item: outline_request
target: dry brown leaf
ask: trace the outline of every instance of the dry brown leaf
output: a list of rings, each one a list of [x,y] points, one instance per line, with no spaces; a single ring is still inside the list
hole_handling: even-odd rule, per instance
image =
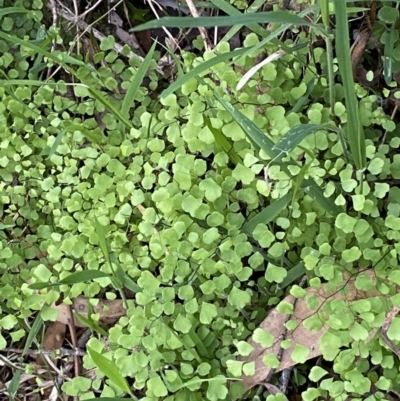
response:
[[[66,330],[66,324],[58,321],[50,323],[46,330],[43,341],[43,350],[45,351],[56,350],[62,347],[65,338]],[[37,355],[36,360],[37,365],[45,366],[45,361],[41,355]]]
[[[122,300],[101,300],[93,309],[96,314],[97,312],[100,316],[100,321],[104,321],[108,319],[117,319],[122,316],[126,315],[126,311],[123,305]],[[77,297],[73,302],[72,309],[87,318],[88,316],[88,304],[89,300],[84,297]],[[53,305],[53,307],[59,311],[59,315],[57,319],[60,323],[68,324],[69,313],[68,310],[69,306],[63,303],[59,305]],[[74,323],[76,327],[86,327],[75,318],[74,319]]]
[[[291,359],[291,355],[297,343],[309,349],[310,353],[307,359],[314,358],[321,355],[320,348],[320,338],[329,329],[326,325],[318,332],[310,331],[303,326],[302,322],[309,317],[315,315],[316,311],[310,311],[306,301],[309,296],[317,296],[320,302],[320,307],[326,300],[339,299],[353,301],[373,297],[378,295],[377,291],[366,292],[355,289],[355,278],[345,278],[344,284],[334,292],[327,292],[327,285],[322,285],[319,291],[311,287],[306,289],[308,295],[303,299],[298,299],[295,305],[295,309],[291,320],[296,320],[297,328],[293,331],[288,331],[285,338],[292,340],[290,348],[283,351],[280,366],[274,371],[278,372],[297,364]],[[281,348],[279,339],[271,348],[264,348],[251,338],[247,341],[255,349],[248,357],[244,358],[246,363],[255,361],[255,373],[251,376],[242,376],[243,384],[246,390],[247,390],[260,383],[267,377],[271,369],[263,363],[263,357],[272,353],[277,355]],[[269,314],[259,327],[270,333],[277,339],[282,338],[287,315],[279,313],[275,307]],[[360,274],[367,274],[372,280],[376,279],[373,271],[367,271]],[[290,295],[283,300],[290,303],[294,298]]]

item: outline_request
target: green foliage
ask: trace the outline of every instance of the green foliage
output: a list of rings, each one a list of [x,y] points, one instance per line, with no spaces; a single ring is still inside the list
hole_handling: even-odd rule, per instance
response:
[[[251,355],[253,348],[245,341],[250,337],[263,348],[273,347],[277,338],[258,327],[272,306],[289,317],[295,304],[280,301],[286,293],[305,300],[315,314],[304,323],[310,329],[321,330],[324,323],[331,329],[321,337],[322,358],[333,363],[333,372],[314,366],[308,378],[316,384],[301,395],[306,401],[322,397],[364,397],[373,386],[386,392],[399,384],[398,363],[378,338],[368,338],[373,329],[381,327],[390,304],[397,306],[400,207],[400,191],[391,182],[400,178],[399,131],[378,103],[378,97],[352,82],[335,83],[334,104],[326,78],[329,72],[326,48],[308,46],[309,39],[304,32],[298,33],[296,41],[275,39],[291,24],[300,23],[323,29],[289,13],[268,14],[273,24],[271,34],[248,34],[243,48],[231,52],[227,41],[199,56],[183,51],[182,76],[167,88],[155,71],[154,46],[142,65],[136,57],[129,60],[113,51],[113,38],[105,38],[91,64],[80,54],[50,51],[53,37],[61,42],[57,32],[42,32],[40,7],[33,1],[32,12],[13,9],[1,14],[0,162],[0,264],[1,348],[19,341],[26,334],[24,352],[32,345],[44,321],[56,318],[51,305],[59,299],[71,300],[82,295],[94,301],[111,292],[123,299],[126,313],[107,333],[94,319],[76,315],[78,320],[93,331],[84,360],[85,369],[97,368],[95,381],[79,376],[62,386],[66,394],[88,399],[99,389],[103,400],[137,394],[146,399],[217,401],[242,397],[242,384],[232,378],[254,374],[255,364],[236,358]],[[344,274],[356,275],[355,289],[368,293],[368,298],[347,303],[328,298],[324,304],[295,283],[305,273],[314,289],[326,284],[331,293],[347,289]],[[235,89],[244,72],[250,69],[263,49],[270,54],[284,47],[286,55],[260,68],[240,91]],[[46,82],[40,81],[42,70],[59,65],[75,79],[72,86],[59,74]],[[247,18],[228,10],[256,33],[265,15],[257,12]],[[344,149],[339,124],[346,125],[355,166],[364,170],[356,172]],[[291,356],[296,363],[304,364],[311,350],[297,344]],[[377,13],[381,24],[396,24],[397,17],[384,7]],[[399,318],[394,319],[387,336],[393,341],[399,341]],[[24,16],[20,29],[10,30],[10,15]],[[263,359],[265,365],[276,369],[280,362],[272,353]],[[29,334],[23,320],[40,311]],[[339,55],[339,73],[345,75],[348,68]],[[18,375],[8,388],[11,395],[17,392]],[[383,369],[380,378],[370,368],[378,365]],[[152,98],[151,92],[164,93],[159,102]],[[388,131],[387,141],[381,145],[381,132]],[[346,24],[346,10],[336,10]],[[374,268],[376,280],[364,272]],[[351,124],[354,109],[360,117]],[[149,85],[141,83],[147,74]]]

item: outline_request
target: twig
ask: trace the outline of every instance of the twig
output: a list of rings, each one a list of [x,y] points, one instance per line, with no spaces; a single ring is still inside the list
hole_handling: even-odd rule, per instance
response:
[[[50,355],[54,353],[59,353],[60,357],[67,356],[75,356],[73,355],[83,356],[87,354],[87,352],[81,349],[75,349],[75,350],[62,347],[61,348],[52,350],[34,350],[28,349],[25,353],[25,354],[34,356],[35,355]],[[6,352],[22,354],[23,350],[22,349],[10,348],[5,348],[1,350],[0,351],[1,353]]]
[[[83,31],[83,33],[87,32],[91,32],[97,39],[101,41],[103,39],[107,37],[96,29],[90,26],[82,20],[78,20],[77,23],[78,27]],[[69,10],[62,8],[58,7],[57,12],[61,17],[68,21],[76,21],[75,17]],[[127,56],[129,58],[137,57],[142,63],[144,58],[140,56],[131,51],[130,51]],[[117,53],[122,54],[123,46],[117,43],[114,44],[114,49]],[[165,75],[163,70],[159,65],[156,69],[159,74]]]
[[[67,376],[57,368],[57,367],[51,359],[49,355],[47,354],[42,353],[42,355],[45,360],[54,371],[56,373],[65,380],[72,381],[72,379]]]
[[[91,330],[89,329],[87,329],[80,337],[78,340],[78,347],[79,349],[83,349],[88,341],[92,334]]]
[[[50,0],[51,11],[52,11],[53,24],[52,24],[54,29],[56,29],[57,25],[57,6],[55,2],[55,0]]]
[[[83,19],[83,17],[92,11],[99,5],[101,4],[103,0],[98,0],[97,3],[96,3],[80,15],[79,16],[78,18]]]
[[[393,320],[400,310],[400,308],[396,307],[394,307],[386,314],[386,319],[382,327],[382,337],[387,346],[400,358],[400,351],[392,342],[388,337],[387,333],[390,326]]]
[[[74,321],[74,317],[73,315],[71,306],[67,306],[68,319],[68,326],[70,331],[71,339],[72,344],[75,350],[78,349],[77,337],[76,333],[76,329]],[[80,364],[79,357],[75,352],[74,359],[74,365],[75,373],[76,377],[78,377],[80,373]]]
[[[211,50],[212,46],[211,47],[211,42],[208,36],[207,30],[203,27],[198,27],[200,34],[202,37],[205,45],[205,49],[207,50]],[[193,2],[193,0],[186,0],[186,2],[192,15],[194,18],[198,18],[199,14]]]
[[[164,31],[170,39],[176,46],[176,48],[177,48],[181,50],[178,43],[177,42],[170,32],[164,27],[162,27]],[[153,1],[157,4],[154,0],[148,0],[148,3],[152,11],[158,20],[160,18],[153,5]],[[161,8],[160,5],[159,7]]]

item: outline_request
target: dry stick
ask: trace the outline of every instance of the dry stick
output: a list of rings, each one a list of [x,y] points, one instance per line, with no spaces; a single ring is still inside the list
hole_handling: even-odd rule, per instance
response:
[[[98,2],[94,4],[94,5],[89,8],[78,17],[79,19],[83,19],[83,17],[95,9],[96,9],[97,6],[101,4],[103,0],[98,0]]]
[[[52,25],[54,30],[56,31],[57,27],[57,22],[58,18],[57,11],[57,6],[55,0],[50,0],[50,5],[52,13],[53,24]],[[56,42],[56,38],[55,40],[54,38],[53,43],[51,50],[52,52],[55,50]]]
[[[72,356],[76,355],[83,356],[87,354],[87,352],[81,349],[76,349],[74,350],[62,347],[61,348],[52,350],[34,350],[30,349],[26,350],[25,354],[32,356],[41,355],[51,355],[55,353],[56,354],[58,353],[60,357],[67,356]],[[1,353],[6,352],[21,354],[25,351],[15,348],[5,348],[1,350],[0,351]]]
[[[107,37],[96,29],[90,26],[82,20],[78,20],[77,24],[80,29],[85,32],[86,31],[91,32],[99,41]],[[76,21],[75,16],[68,10],[62,8],[58,8],[57,11],[61,17],[67,20],[72,22]],[[115,42],[114,46],[114,50],[118,53],[122,54],[123,46]],[[131,51],[127,56],[129,58],[137,57],[142,63],[144,58]],[[163,75],[164,73],[161,67],[157,65],[157,72]]]
[[[400,308],[396,307],[394,307],[386,314],[386,319],[382,327],[382,338],[388,347],[400,358],[400,351],[392,342],[388,337],[387,333],[390,326],[394,318],[398,313],[400,310]]]
[[[77,338],[76,329],[74,321],[74,317],[73,315],[71,306],[68,306],[67,310],[68,316],[67,321],[68,319],[68,326],[70,331],[71,339],[72,344],[74,348],[74,350],[78,350],[78,345]],[[80,373],[80,368],[79,357],[76,353],[74,356],[74,365],[75,373],[76,377],[78,377]]]
[[[198,27],[200,34],[202,37],[205,45],[205,49],[207,50],[211,50],[212,46],[211,47],[211,42],[208,36],[207,30],[203,27]],[[186,0],[186,2],[193,17],[198,18],[199,14],[193,2],[193,0]]]
[[[178,43],[177,42],[170,32],[164,27],[162,27],[162,28],[169,38],[170,38],[171,42],[175,44],[177,48],[181,50]],[[158,20],[160,19],[160,18],[153,5],[153,1],[161,8],[154,0],[148,0],[148,3],[152,11]]]

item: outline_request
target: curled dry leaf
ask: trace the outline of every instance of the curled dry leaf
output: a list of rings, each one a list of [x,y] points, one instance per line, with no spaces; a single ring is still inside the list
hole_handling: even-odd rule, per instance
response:
[[[100,314],[100,321],[105,321],[111,319],[117,319],[127,314],[123,304],[122,300],[116,300],[100,300],[97,305],[93,307],[94,312]],[[77,297],[73,302],[72,309],[87,318],[88,316],[88,308],[89,300],[84,297]],[[53,307],[59,311],[58,322],[68,324],[69,313],[68,310],[69,306],[63,303],[59,305],[53,305]],[[85,327],[75,317],[74,319],[74,323],[76,327]]]
[[[283,351],[279,367],[274,371],[277,372],[297,364],[291,358],[292,353],[297,344],[304,346],[310,350],[307,360],[321,355],[320,348],[320,340],[323,334],[327,332],[329,326],[325,325],[317,332],[308,330],[303,326],[303,322],[308,318],[316,314],[322,314],[321,307],[316,311],[310,311],[307,305],[307,298],[315,295],[318,299],[320,307],[328,300],[337,300],[342,299],[349,302],[372,297],[379,295],[377,291],[373,291],[367,292],[356,289],[355,284],[356,277],[345,277],[341,286],[332,291],[328,290],[327,285],[322,285],[320,289],[310,287],[306,289],[307,294],[305,298],[297,300],[294,311],[291,319],[296,321],[296,329],[292,331],[288,331],[284,339],[281,335],[285,332],[284,325],[287,320],[287,315],[279,313],[276,308],[272,309],[267,318],[263,321],[259,327],[271,334],[277,339],[271,347],[265,349],[251,338],[247,341],[254,349],[248,357],[244,358],[246,363],[255,361],[255,373],[251,376],[242,375],[244,388],[247,390],[260,383],[267,377],[271,369],[263,363],[263,359],[266,355],[271,354],[278,355],[281,348],[280,345],[281,339],[291,340],[291,347]],[[366,271],[360,274],[367,274],[374,282],[376,279],[373,271]],[[293,299],[290,294],[282,301],[290,303]]]
[[[66,324],[58,321],[50,323],[46,330],[43,341],[43,350],[48,351],[52,350],[56,350],[62,347],[65,338],[66,330]],[[37,365],[45,366],[45,361],[41,355],[37,355],[36,360]]]

